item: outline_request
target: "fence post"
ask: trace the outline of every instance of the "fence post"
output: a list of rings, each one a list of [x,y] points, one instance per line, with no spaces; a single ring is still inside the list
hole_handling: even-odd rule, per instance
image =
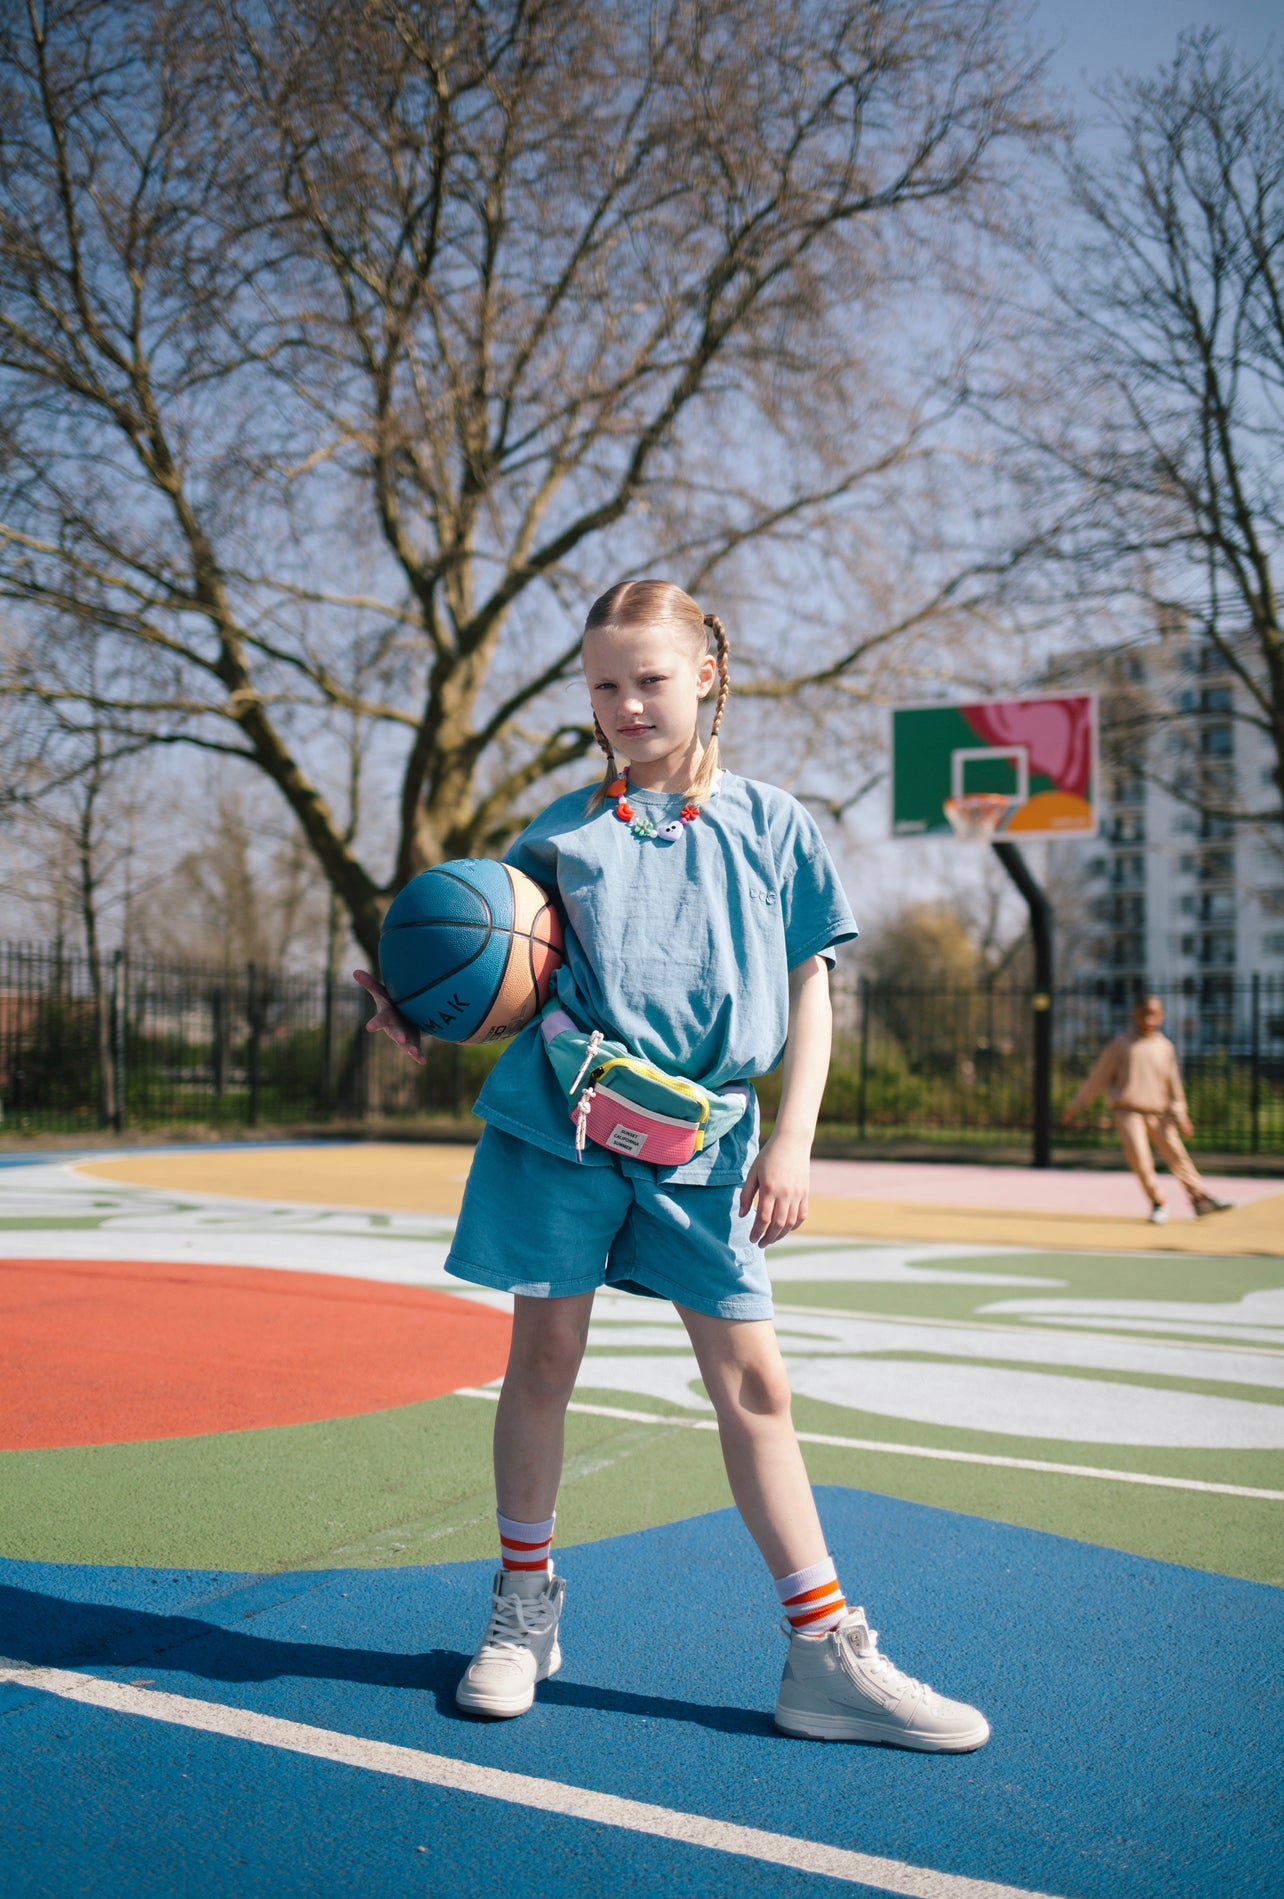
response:
[[[247,1053],[249,1088],[248,1124],[252,1127],[258,1126],[260,1094],[260,1030],[257,970],[255,961],[247,964],[247,1015],[249,1032]]]
[[[212,1043],[211,1066],[213,1094],[221,1115],[225,1087],[228,1005],[227,987],[223,985],[214,987],[210,993]]]
[[[868,1059],[870,1004],[871,983],[868,977],[861,975],[858,979],[858,992],[860,1007],[860,1030],[857,1117],[857,1138],[863,1142],[866,1138]]]
[[[1260,972],[1254,971],[1251,980],[1251,1150],[1256,1155],[1261,1151],[1261,1002],[1260,997],[1261,979]]]
[[[111,1007],[114,1081],[113,1126],[117,1133],[123,1132],[126,1124],[126,1087],[128,980],[124,949],[118,948],[113,955]]]
[[[1046,895],[1030,872],[1017,845],[1001,839],[990,845],[1028,904],[1035,959],[1035,992],[1032,998],[1033,1020],[1033,1150],[1032,1163],[1035,1168],[1049,1168],[1052,1164],[1052,1082],[1054,961],[1053,912]]]
[[[334,972],[332,964],[328,963],[325,972],[323,1006],[322,1053],[321,1076],[322,1104],[325,1112],[332,1113],[335,1105],[334,1064]]]

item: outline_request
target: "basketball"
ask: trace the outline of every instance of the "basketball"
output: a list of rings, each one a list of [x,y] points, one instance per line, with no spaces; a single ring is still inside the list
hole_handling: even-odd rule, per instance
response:
[[[431,1036],[448,1042],[476,1044],[510,1037],[526,1025],[547,1000],[554,972],[563,960],[561,921],[546,891],[518,870],[490,859],[463,859],[432,867],[413,878],[396,897],[384,920],[379,947],[380,977],[397,1009]]]

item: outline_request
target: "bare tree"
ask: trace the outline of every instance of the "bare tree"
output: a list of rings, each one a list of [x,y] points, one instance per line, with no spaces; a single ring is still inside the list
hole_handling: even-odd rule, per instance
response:
[[[929,377],[912,349],[905,294],[930,279],[946,297],[962,231],[992,203],[1004,145],[1037,130],[1031,64],[1012,53],[1008,0],[773,0],[727,13],[690,0],[601,8],[580,0],[259,0],[27,0],[0,21],[0,586],[31,633],[25,677],[41,675],[40,613],[89,619],[118,643],[123,678],[111,707],[120,729],[241,758],[278,789],[368,951],[390,891],[425,863],[502,844],[540,789],[593,748],[583,708],[567,698],[584,598],[621,574],[663,567],[693,585],[745,590],[777,575],[780,605],[740,675],[768,704],[846,688],[897,640],[962,623],[996,565],[985,552],[928,547],[920,508],[957,415],[960,360]],[[389,871],[371,867],[384,838],[346,833],[333,808],[336,718],[359,719],[394,834]],[[798,576],[896,531],[898,481],[905,586],[864,586],[859,618],[814,599],[798,625]]]
[[[1088,237],[1059,268],[1056,299],[1041,337],[1045,366],[1057,365],[1061,424],[1040,437],[1063,513],[1049,537],[1058,555],[1075,563],[1088,594],[1123,593],[1133,606],[1133,639],[1166,638],[1174,648],[1195,645],[1215,656],[1218,676],[1189,679],[1184,709],[1176,691],[1152,700],[1138,690],[1115,693],[1115,739],[1136,758],[1148,749],[1152,774],[1215,821],[1284,823],[1284,668],[1279,569],[1284,538],[1284,70],[1237,58],[1215,31],[1184,35],[1174,61],[1155,77],[1119,80],[1103,96],[1115,137],[1115,161],[1104,162],[1097,129],[1091,154],[1075,159],[1069,176]],[[1184,711],[1243,719],[1264,736],[1273,761],[1274,798],[1236,782],[1230,768],[1184,744],[1154,745],[1155,724],[1171,724]]]
[[[3,883],[27,912],[43,920],[61,945],[69,926],[82,940],[91,998],[99,1080],[99,1117],[105,1126],[115,1117],[116,1103],[104,927],[108,915],[128,900],[130,844],[120,825],[126,810],[121,781],[139,754],[138,742],[118,732],[98,711],[103,691],[98,644],[74,623],[57,642],[57,657],[29,701],[9,700],[0,727],[0,824],[11,847],[11,869]]]
[[[296,826],[266,837],[247,809],[241,786],[216,787],[190,846],[178,856],[159,888],[159,899],[139,926],[139,939],[152,951],[222,964],[228,971],[252,963],[274,970],[305,959],[318,962],[326,924],[323,891],[303,835]]]

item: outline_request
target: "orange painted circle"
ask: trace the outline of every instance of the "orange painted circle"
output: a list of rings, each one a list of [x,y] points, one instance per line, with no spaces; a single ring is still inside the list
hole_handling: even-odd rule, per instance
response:
[[[503,1374],[511,1325],[506,1314],[441,1292],[334,1276],[254,1268],[167,1264],[0,1260],[0,1450],[68,1448],[294,1425],[357,1415],[430,1400]]]

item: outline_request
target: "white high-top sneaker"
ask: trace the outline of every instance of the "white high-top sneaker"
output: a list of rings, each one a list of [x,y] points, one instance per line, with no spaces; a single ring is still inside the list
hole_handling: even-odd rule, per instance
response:
[[[855,1608],[823,1637],[802,1637],[783,1625],[792,1636],[774,1716],[776,1726],[787,1734],[814,1739],[878,1742],[921,1751],[972,1751],[984,1745],[990,1736],[989,1724],[976,1708],[937,1695],[931,1688],[899,1671],[877,1648],[877,1632],[869,1629],[863,1608]]]
[[[544,1577],[500,1570],[494,1578],[490,1618],[479,1649],[460,1682],[455,1697],[458,1707],[468,1712],[506,1719],[527,1712],[533,1703],[536,1684],[558,1673],[563,1660],[557,1637],[565,1590],[563,1579],[551,1573]]]

